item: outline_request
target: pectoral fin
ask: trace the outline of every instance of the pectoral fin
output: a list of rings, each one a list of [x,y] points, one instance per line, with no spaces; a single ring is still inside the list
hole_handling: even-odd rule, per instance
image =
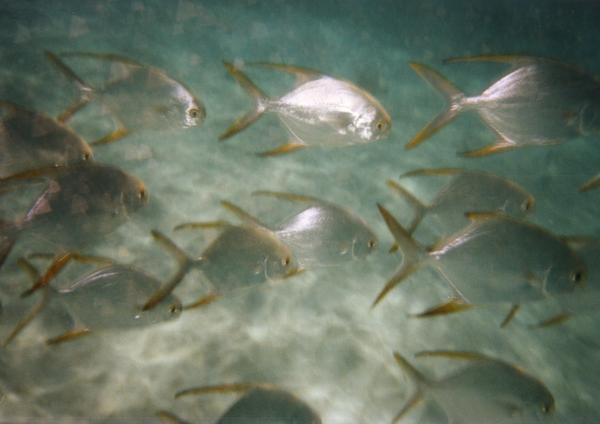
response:
[[[492,144],[479,149],[469,151],[461,152],[458,154],[463,157],[474,158],[487,156],[493,154],[506,152],[512,150],[523,147],[522,145],[518,145],[504,140],[499,140],[496,144]]]
[[[180,224],[174,227],[172,231],[178,231],[184,229],[219,229],[224,228],[231,225],[230,223],[224,220],[218,220],[216,221],[194,222],[189,222]]]
[[[256,154],[260,157],[268,157],[282,155],[292,153],[298,150],[302,149],[306,147],[306,145],[301,143],[295,142],[291,142],[287,143],[270,150],[258,153]]]
[[[296,77],[296,85],[300,85],[303,83],[313,80],[322,76],[321,72],[311,69],[297,66],[264,62],[253,62],[245,64],[248,66],[258,66],[267,68],[291,74]]]
[[[558,314],[540,322],[537,324],[531,326],[534,328],[546,328],[551,326],[560,325],[568,320],[573,316],[569,313],[565,312],[562,312]]]

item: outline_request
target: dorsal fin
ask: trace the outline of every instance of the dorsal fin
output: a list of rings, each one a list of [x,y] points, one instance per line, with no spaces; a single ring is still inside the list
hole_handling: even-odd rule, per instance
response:
[[[244,393],[250,390],[257,388],[273,389],[275,386],[268,383],[259,383],[245,382],[243,383],[237,383],[203,386],[199,386],[181,390],[175,394],[175,398],[191,395],[199,395],[219,393]]]
[[[294,75],[296,79],[296,85],[300,85],[304,83],[318,78],[325,75],[319,71],[312,69],[298,66],[265,62],[251,62],[244,65],[251,66],[258,66],[271,69],[282,72],[288,73]]]
[[[236,205],[231,202],[225,200],[221,201],[221,205],[227,210],[231,212],[235,215],[246,224],[248,225],[262,227],[268,229],[268,227],[255,217],[251,215],[245,211],[240,207]]]

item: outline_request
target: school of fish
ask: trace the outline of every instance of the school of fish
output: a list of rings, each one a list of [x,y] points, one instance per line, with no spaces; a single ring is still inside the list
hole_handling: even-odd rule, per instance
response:
[[[20,294],[0,301],[1,349],[19,349],[18,339],[26,338],[31,325],[57,309],[68,318],[62,333],[48,335],[45,342],[52,347],[100,332],[157,325],[176,319],[186,319],[186,310],[207,305],[240,290],[288,279],[322,267],[338,267],[365,259],[380,249],[381,241],[369,224],[353,210],[307,193],[260,190],[251,195],[296,210],[277,222],[268,222],[224,198],[220,206],[238,220],[236,224],[221,217],[174,225],[175,239],[185,230],[216,231],[216,235],[195,257],[158,229],[151,232],[152,239],[177,263],[173,274],[166,282],[118,259],[87,254],[97,241],[121,226],[132,224],[147,205],[151,194],[143,181],[120,168],[94,160],[93,149],[110,149],[109,143],[126,143],[128,135],[150,131],[177,131],[202,126],[208,109],[189,86],[169,75],[167,71],[112,52],[43,52],[49,65],[75,86],[79,96],[56,118],[0,98],[0,198],[27,191],[35,193],[16,216],[0,216],[0,268],[16,265],[22,269],[24,283]],[[415,212],[406,228],[382,202],[375,205],[393,240],[389,254],[399,251],[400,265],[373,295],[372,309],[391,296],[409,296],[408,289],[392,290],[428,268],[438,274],[453,294],[448,300],[416,314],[423,318],[464,312],[488,305],[506,305],[507,314],[498,318],[498,332],[512,322],[523,304],[555,300],[562,309],[556,316],[540,317],[539,326],[558,325],[576,314],[596,309],[600,302],[594,282],[600,278],[596,257],[600,243],[591,237],[565,237],[527,220],[537,202],[520,183],[478,169],[444,168],[415,169],[386,182],[391,190]],[[532,146],[550,146],[580,137],[597,138],[600,134],[600,80],[580,68],[552,59],[527,56],[486,55],[447,59],[448,63],[496,62],[511,68],[479,95],[468,96],[432,67],[419,63],[406,64],[445,97],[447,107],[405,145],[408,150],[416,147],[464,112],[474,111],[497,138],[462,154],[474,158]],[[392,127],[392,116],[373,95],[352,82],[299,66],[261,62],[224,62],[225,71],[250,95],[254,107],[222,131],[220,142],[235,136],[268,112],[278,118],[285,128],[275,148],[257,154],[265,158],[303,150],[337,148],[387,139]],[[421,401],[432,402],[442,409],[447,423],[518,423],[552,414],[557,407],[553,395],[543,382],[518,366],[485,353],[450,350],[415,352],[415,357],[440,357],[466,363],[462,368],[436,379],[425,376],[403,354],[389,350],[389,363],[396,362],[414,386],[411,397],[398,400],[399,410],[391,421],[400,423]],[[216,423],[322,423],[318,412],[288,389],[266,382],[243,382],[184,389],[174,396],[238,393],[243,396],[224,412]],[[115,129],[96,140],[86,141],[70,126],[71,120],[90,104],[100,105],[110,116]],[[295,86],[283,95],[269,96],[250,79],[246,72],[283,72],[296,78]],[[197,299],[182,299],[176,289],[192,270],[202,274],[210,288]],[[427,177],[445,182],[431,201],[423,200],[404,183]],[[79,63],[108,64],[112,72],[103,84],[91,83],[76,70]],[[54,284],[73,262],[90,268],[65,284]],[[186,423],[172,411],[153,411],[165,423]],[[600,173],[581,183],[581,192],[600,187]]]

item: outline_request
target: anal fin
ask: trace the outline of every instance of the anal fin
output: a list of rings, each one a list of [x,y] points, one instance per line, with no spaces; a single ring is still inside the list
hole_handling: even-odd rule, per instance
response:
[[[82,337],[87,335],[91,333],[91,330],[87,328],[77,328],[68,331],[58,336],[47,339],[46,342],[47,345],[54,345],[74,340]]]
[[[125,128],[119,128],[114,131],[94,141],[89,143],[89,144],[93,146],[104,145],[112,143],[118,141],[132,133]]]
[[[306,145],[302,143],[292,141],[287,143],[270,150],[258,153],[256,154],[261,157],[266,157],[277,156],[292,153],[306,147]]]
[[[422,318],[449,314],[461,312],[474,307],[474,305],[467,303],[462,300],[456,299],[452,299],[447,302],[442,304],[428,309],[420,313],[413,315],[415,317]]]
[[[459,153],[460,156],[471,158],[483,157],[486,156],[499,153],[503,153],[512,150],[522,147],[522,146],[502,140],[499,140],[497,143],[486,146],[482,148],[463,152]]]
[[[542,321],[537,324],[536,324],[531,327],[538,328],[546,328],[552,326],[559,325],[565,322],[572,317],[572,315],[566,312],[562,312]]]

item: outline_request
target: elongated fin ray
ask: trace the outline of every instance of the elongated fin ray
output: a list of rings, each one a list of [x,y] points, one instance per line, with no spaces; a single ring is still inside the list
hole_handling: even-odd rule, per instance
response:
[[[408,228],[407,227],[407,232],[412,235],[412,234],[422,220],[428,208],[424,203],[398,183],[392,180],[388,180],[387,185],[397,193],[401,195],[405,201],[407,201],[415,211],[415,215]]]
[[[254,196],[268,196],[292,202],[311,203],[317,203],[315,204],[324,203],[328,203],[315,197],[286,192],[271,191],[263,190],[253,191],[252,194]]]
[[[514,318],[518,312],[520,308],[520,304],[515,304],[511,306],[511,308],[506,316],[500,325],[501,328],[505,328]]]
[[[232,225],[228,221],[222,220],[217,220],[215,221],[193,222],[188,222],[179,224],[173,228],[173,231],[177,231],[185,229],[217,229],[224,228]]]
[[[586,192],[593,189],[600,187],[600,174],[597,174],[588,180],[579,188],[579,192]]]
[[[195,395],[200,395],[220,393],[243,393],[256,388],[264,388],[271,389],[275,387],[274,385],[266,383],[251,383],[245,382],[243,383],[237,383],[217,385],[193,387],[179,391],[174,395],[176,399],[184,396]]]
[[[47,339],[46,342],[47,345],[55,345],[66,342],[81,338],[91,333],[91,330],[87,328],[77,328],[68,331],[58,336]]]
[[[34,318],[38,316],[40,312],[44,309],[48,302],[51,293],[50,291],[50,287],[46,287],[43,292],[41,300],[17,323],[11,332],[2,343],[1,346],[5,347],[15,339],[22,331],[27,325],[32,322]]]
[[[417,391],[404,405],[400,411],[395,415],[391,422],[393,424],[397,423],[409,412],[415,407],[419,405],[423,400],[423,395],[421,392]]]
[[[477,149],[468,151],[460,152],[459,156],[470,158],[475,158],[487,156],[498,153],[503,153],[508,151],[517,149],[525,147],[525,145],[521,145],[509,142],[505,140],[500,140],[496,143]]]
[[[132,59],[122,55],[111,53],[84,52],[80,51],[71,51],[69,52],[63,52],[59,53],[59,56],[64,57],[74,57],[87,58],[104,61],[117,62],[121,63],[125,65],[141,67],[141,66],[146,66]]]
[[[246,75],[229,62],[223,62],[226,69],[232,77],[234,77],[243,89],[254,99],[255,103],[254,109],[236,120],[226,131],[219,136],[219,140],[222,141],[231,137],[246,128],[257,120],[265,111],[268,98]]]
[[[463,173],[466,171],[460,168],[449,168],[424,168],[416,169],[402,174],[398,177],[399,179],[418,176],[451,176]]]
[[[219,299],[221,295],[217,293],[210,293],[210,294],[202,296],[191,303],[183,306],[182,310],[188,310],[202,307],[210,304],[214,302]]]
[[[567,312],[562,312],[531,326],[534,328],[545,328],[562,324],[571,318],[573,316]]]
[[[267,157],[278,156],[292,153],[307,147],[304,143],[299,143],[296,141],[292,141],[269,150],[257,153],[257,156],[262,157]]]
[[[68,79],[73,81],[83,93],[90,93],[94,89],[81,78],[68,66],[55,54],[51,52],[46,50],[45,53],[47,59]]]
[[[505,55],[481,55],[465,56],[453,57],[444,59],[443,63],[447,64],[467,62],[494,62],[501,63],[520,64],[533,63],[550,59],[537,58],[532,56],[512,54]]]
[[[461,101],[465,95],[449,81],[437,71],[425,65],[413,62],[409,65],[419,76],[425,80],[442,94],[448,103],[447,108],[439,114],[422,129],[417,134],[405,147],[407,149],[412,149],[430,137],[454,119],[462,109]]]
[[[176,415],[168,411],[163,410],[159,410],[156,414],[162,423],[169,424],[190,424],[189,422],[184,420]]]
[[[251,215],[245,211],[240,207],[236,205],[231,202],[225,200],[221,202],[222,207],[229,211],[238,217],[240,220],[249,225],[260,226],[258,227],[269,228],[264,224],[257,218]]]
[[[483,360],[486,361],[499,361],[496,359],[480,353],[467,351],[438,350],[427,350],[425,351],[421,351],[415,354],[415,358],[430,357],[440,357],[452,359],[475,361]]]
[[[109,144],[113,143],[120,140],[124,138],[132,133],[132,131],[125,128],[119,128],[100,138],[89,143],[92,146],[97,146]]]
[[[291,65],[270,63],[268,62],[252,62],[250,63],[245,63],[246,66],[257,66],[272,69],[278,71],[285,72],[294,75],[296,78],[296,86],[301,84],[318,78],[324,75],[317,70]]]
[[[424,318],[443,315],[451,314],[465,311],[474,307],[474,305],[467,303],[460,299],[452,299],[452,300],[437,306],[430,308],[423,312],[419,313],[413,316],[420,318]]]

